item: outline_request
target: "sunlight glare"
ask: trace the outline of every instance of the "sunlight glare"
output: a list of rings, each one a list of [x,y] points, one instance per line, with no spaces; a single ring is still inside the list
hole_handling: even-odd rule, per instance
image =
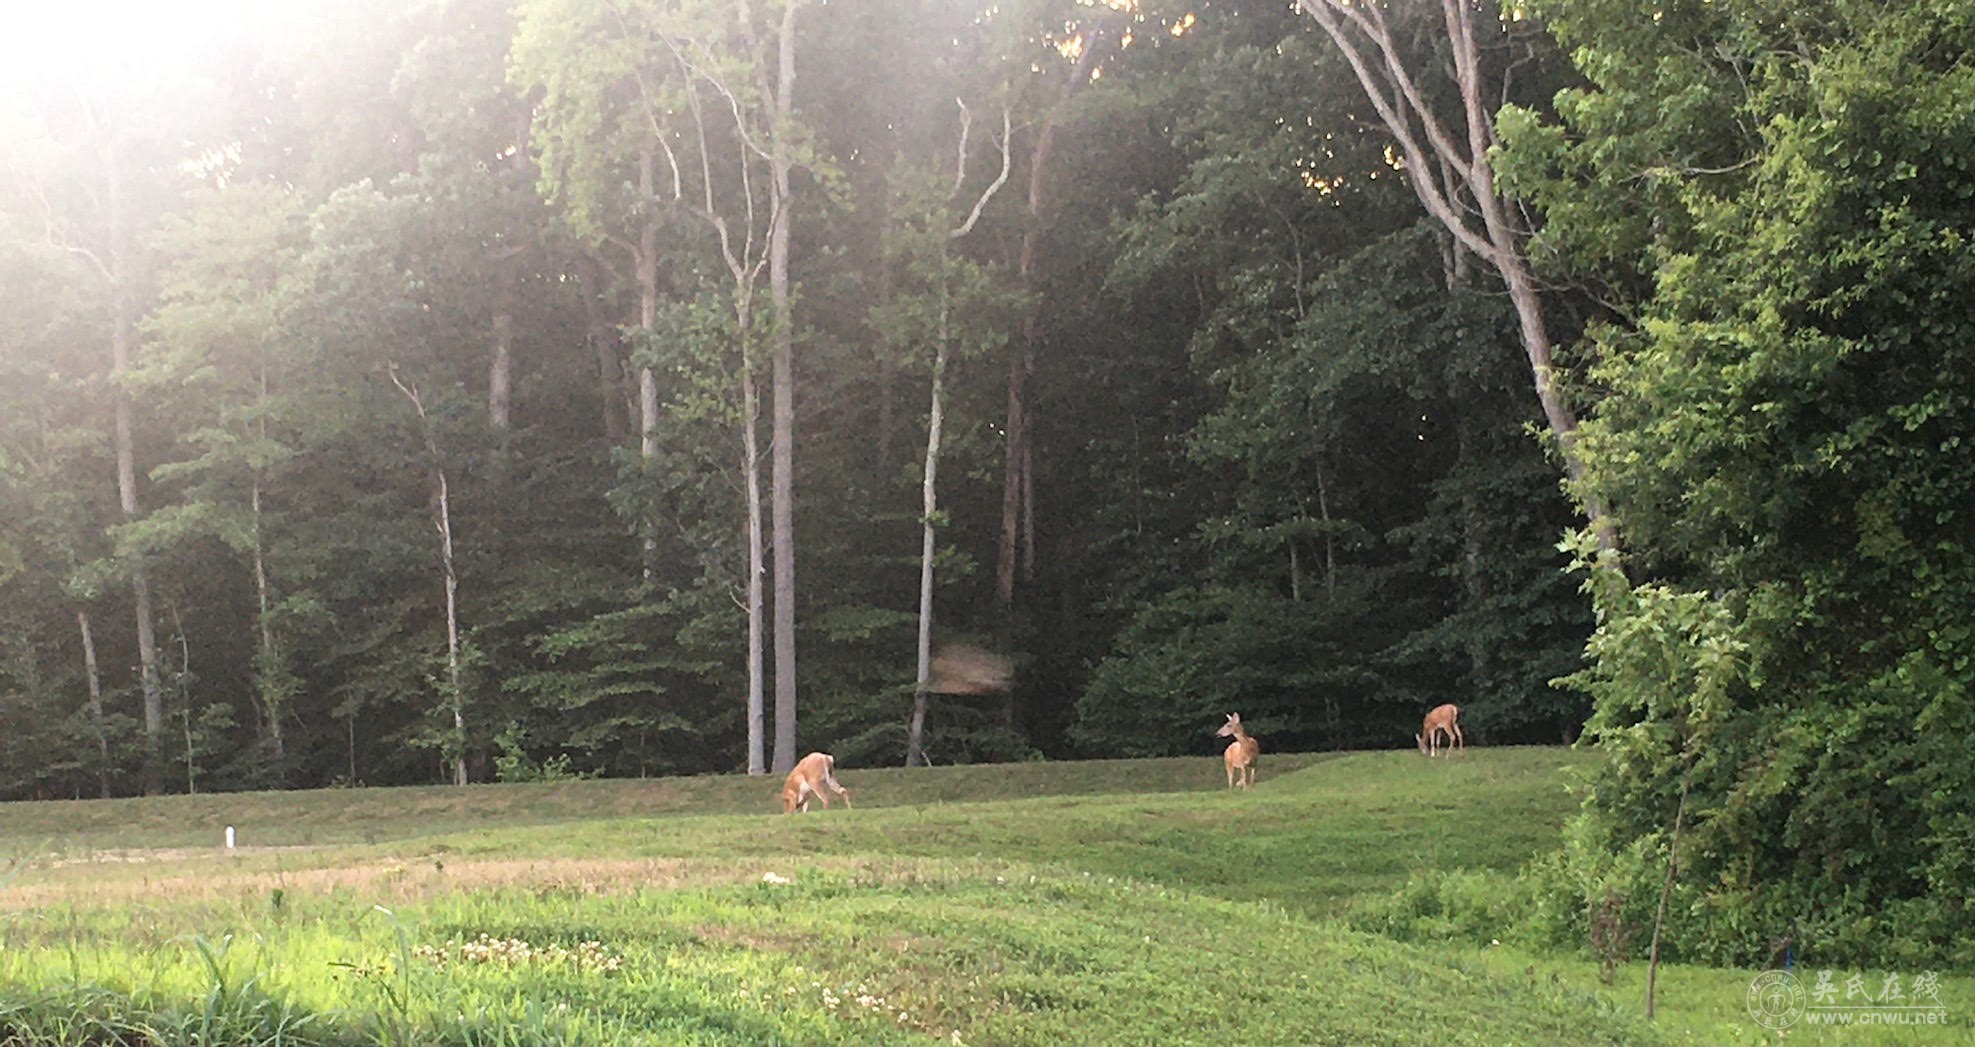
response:
[[[269,42],[298,25],[300,12],[321,6],[313,0],[13,0],[0,6],[0,84],[33,89],[65,88],[106,89],[135,87],[193,70],[226,46],[251,40]]]

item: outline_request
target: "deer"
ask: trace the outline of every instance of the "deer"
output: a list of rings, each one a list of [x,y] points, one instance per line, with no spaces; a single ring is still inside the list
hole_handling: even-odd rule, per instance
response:
[[[833,791],[842,798],[847,809],[852,807],[850,794],[834,777],[834,756],[821,752],[812,752],[802,758],[787,776],[781,795],[785,814],[793,814],[799,810],[806,813],[812,797],[821,801],[824,807],[828,808],[830,800],[824,789]]]
[[[1230,713],[1225,724],[1216,732],[1216,737],[1229,737],[1233,739],[1225,749],[1224,760],[1229,788],[1246,788],[1254,785],[1259,753],[1259,742],[1245,732],[1238,713]]]
[[[1416,742],[1421,753],[1431,758],[1438,755],[1441,747],[1440,740],[1443,735],[1447,738],[1449,755],[1456,748],[1465,749],[1464,738],[1458,724],[1460,708],[1453,704],[1442,704],[1429,711],[1424,718],[1421,733],[1416,734]]]

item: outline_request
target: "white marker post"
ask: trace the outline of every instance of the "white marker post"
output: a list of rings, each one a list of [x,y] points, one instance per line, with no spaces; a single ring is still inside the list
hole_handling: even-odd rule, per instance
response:
[[[226,849],[234,849],[236,836],[234,827],[229,825],[225,829],[224,835],[225,845]]]

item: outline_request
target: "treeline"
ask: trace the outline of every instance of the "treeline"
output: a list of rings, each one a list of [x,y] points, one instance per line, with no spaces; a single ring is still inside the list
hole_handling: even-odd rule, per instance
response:
[[[1238,709],[1276,749],[1401,744],[1422,706],[1459,699],[1483,738],[1556,741],[1577,728],[1589,704],[1546,683],[1575,668],[1590,616],[1554,545],[1573,517],[1529,424],[1536,417],[1502,304],[1483,281],[1456,282],[1355,86],[1306,21],[1271,4],[1120,10],[1070,3],[785,5],[460,2],[325,9],[299,49],[237,45],[191,76],[108,89],[53,86],[15,98],[4,254],[4,654],[5,794],[18,797],[491,779],[553,765],[607,776],[761,769],[823,746],[850,764],[1206,751],[1224,710]],[[1014,657],[1016,685],[1004,695],[945,696],[915,671],[921,617],[932,645],[957,639]]]
[[[1236,710],[1269,750],[1405,745],[1426,707],[1454,700],[1478,743],[1590,738],[1611,754],[1556,881],[1581,907],[1650,920],[1678,836],[1677,948],[1748,960],[1782,939],[1861,954],[1896,939],[1933,958],[1970,928],[1961,901],[1974,808],[1969,511],[1975,112],[1967,14],[1954,5],[1538,4],[1505,17],[1486,5],[867,1],[856,4],[456,0],[324,9],[299,48],[239,44],[181,79],[18,91],[8,107],[0,236],[0,792],[12,797],[774,769],[817,747],[852,765],[1211,751],[1211,729]],[[1013,656],[1012,689],[952,695],[930,655],[952,640]]]

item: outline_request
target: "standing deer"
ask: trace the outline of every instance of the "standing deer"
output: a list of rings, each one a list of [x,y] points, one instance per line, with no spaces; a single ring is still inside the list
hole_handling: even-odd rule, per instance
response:
[[[1431,710],[1424,718],[1421,733],[1416,735],[1416,742],[1421,753],[1432,757],[1439,755],[1441,735],[1447,736],[1449,754],[1456,748],[1464,748],[1464,738],[1458,724],[1460,708],[1453,704],[1443,704]]]
[[[786,815],[800,810],[806,813],[811,797],[819,799],[827,810],[830,800],[824,789],[833,791],[842,797],[846,808],[852,807],[850,793],[834,777],[834,756],[820,752],[812,752],[799,761],[786,778],[781,797]]]
[[[1229,788],[1252,787],[1256,774],[1259,752],[1259,742],[1245,733],[1238,713],[1230,713],[1226,723],[1216,733],[1216,737],[1229,737],[1233,739],[1225,749],[1224,758]]]

